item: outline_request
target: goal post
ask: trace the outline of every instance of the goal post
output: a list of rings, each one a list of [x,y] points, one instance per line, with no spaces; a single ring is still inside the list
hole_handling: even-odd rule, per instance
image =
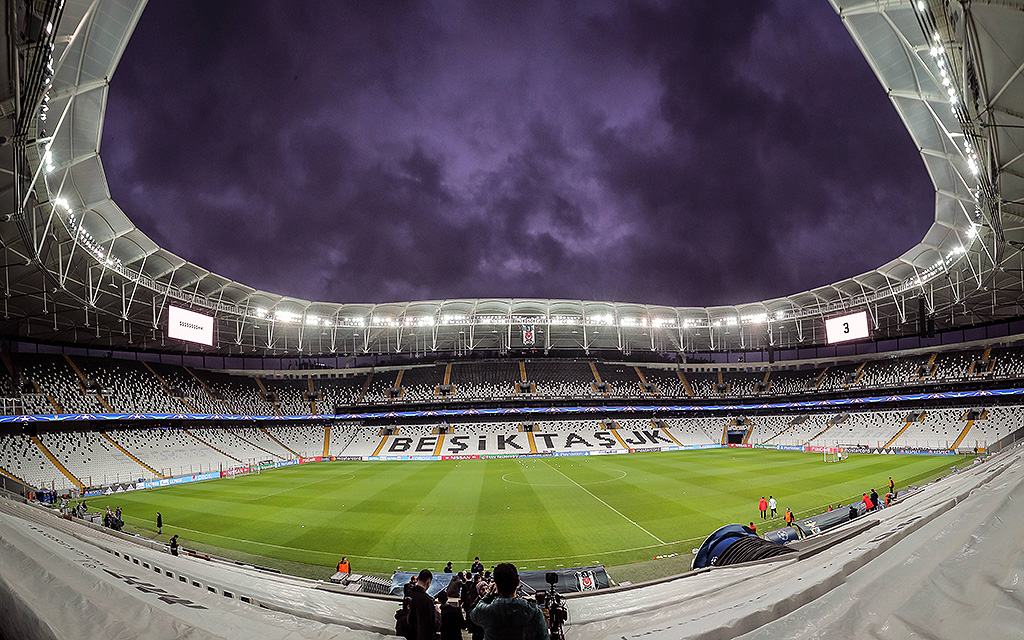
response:
[[[837,448],[824,448],[823,452],[824,463],[836,462],[841,462],[844,458],[841,449]]]

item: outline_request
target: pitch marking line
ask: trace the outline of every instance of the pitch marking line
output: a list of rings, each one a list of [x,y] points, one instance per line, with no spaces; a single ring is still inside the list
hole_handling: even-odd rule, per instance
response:
[[[703,540],[707,537],[702,536],[665,543],[613,550],[595,552],[591,551],[583,554],[573,555],[535,558],[507,559],[506,562],[533,562],[571,559],[639,551]],[[294,547],[235,537],[192,529],[175,525],[165,525],[165,527],[197,534],[280,549],[319,554],[335,557],[343,554],[338,552]],[[362,555],[348,553],[347,556],[362,559],[419,564],[443,564],[446,560],[429,559],[425,560]],[[150,523],[150,519],[124,514],[124,518]],[[464,561],[469,563],[468,559]]]
[[[636,522],[630,519],[619,511],[568,476],[552,465],[545,460],[545,464],[567,479],[579,488],[623,518],[656,540],[662,545],[666,544],[665,542],[643,527]]]
[[[508,483],[513,484],[536,487],[538,486],[545,487],[564,487],[569,486],[564,484],[553,484],[522,482],[508,479],[507,476],[514,472],[510,472],[502,475],[502,480]],[[626,472],[622,470],[617,470],[621,475],[615,478],[583,483],[587,485],[601,484],[620,480],[626,477]]]

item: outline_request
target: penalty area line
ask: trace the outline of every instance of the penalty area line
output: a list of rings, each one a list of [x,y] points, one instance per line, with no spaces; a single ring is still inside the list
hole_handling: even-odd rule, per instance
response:
[[[544,460],[545,464],[568,480],[579,488],[623,518],[656,540],[662,545],[666,544],[665,542],[636,522],[632,520],[574,480],[546,461]]]

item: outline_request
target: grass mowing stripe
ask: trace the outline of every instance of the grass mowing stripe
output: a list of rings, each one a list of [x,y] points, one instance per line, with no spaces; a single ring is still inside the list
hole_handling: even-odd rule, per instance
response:
[[[545,464],[567,479],[573,484],[626,520],[659,542],[657,543],[664,545],[665,542],[643,527],[636,522],[630,519],[612,506],[591,492],[561,471],[544,460]]]
[[[292,487],[287,487],[278,491],[273,492],[266,494],[249,497],[242,499],[250,502],[267,498],[286,492],[306,487],[330,480],[347,479],[355,478],[353,474],[342,474],[348,477],[346,478],[334,478],[329,476],[318,480],[314,480],[303,484]]]

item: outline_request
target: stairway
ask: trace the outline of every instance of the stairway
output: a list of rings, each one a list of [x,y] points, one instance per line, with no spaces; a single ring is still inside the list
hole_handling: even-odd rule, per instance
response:
[[[233,460],[237,462],[242,463],[242,461],[222,451],[216,447],[205,441],[200,438],[187,429],[183,429],[184,432],[202,444]]]
[[[66,468],[57,459],[42,442],[37,436],[31,436],[31,440],[58,470],[73,484],[80,490],[84,487],[83,483],[77,478]]]
[[[100,432],[100,435],[107,440],[119,450],[138,464],[149,471],[155,476],[161,478],[165,478],[167,477],[143,462],[113,439],[106,432]]]
[[[283,443],[271,434],[264,428],[261,427],[260,430],[271,439],[291,454],[296,458],[300,458],[299,454],[294,451],[288,447]]]

